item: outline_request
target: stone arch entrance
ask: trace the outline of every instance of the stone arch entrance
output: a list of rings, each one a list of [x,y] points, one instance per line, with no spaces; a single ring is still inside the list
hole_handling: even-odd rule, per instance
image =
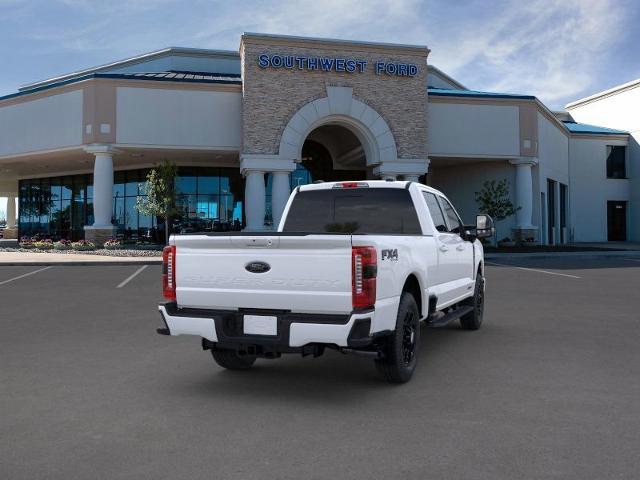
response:
[[[382,116],[366,104],[354,98],[352,88],[345,87],[327,86],[327,97],[317,99],[306,104],[293,115],[287,124],[282,134],[278,153],[280,157],[298,162],[302,160],[302,150],[307,139],[315,130],[327,125],[341,126],[351,132],[359,141],[362,147],[367,166],[374,166],[386,162],[394,162],[398,159],[396,143],[390,128]]]
[[[365,150],[359,138],[348,129],[339,124],[325,124],[311,131],[304,142],[302,147],[300,165],[308,172],[312,180],[332,181],[347,180],[362,180],[371,176],[371,168],[367,167]]]
[[[327,96],[309,102],[292,115],[282,132],[277,155],[245,154],[241,156],[241,170],[247,179],[245,191],[247,230],[276,229],[279,223],[291,190],[292,184],[298,174],[308,179],[328,181],[375,178],[416,180],[428,170],[428,159],[399,159],[395,138],[388,124],[382,116],[367,104],[353,97],[352,87],[326,86]],[[307,153],[315,148],[326,164],[330,156],[331,169],[324,168],[324,178],[313,178],[312,169],[322,170]]]

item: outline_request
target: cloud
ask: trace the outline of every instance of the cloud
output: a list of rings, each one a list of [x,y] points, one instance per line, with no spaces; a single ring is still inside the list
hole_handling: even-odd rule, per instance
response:
[[[613,50],[624,38],[623,32],[628,20],[628,10],[621,7],[620,2],[609,0],[566,0],[559,2],[548,0],[531,0],[506,5],[494,19],[483,22],[467,22],[462,34],[452,39],[449,46],[444,46],[441,53],[435,46],[434,51],[441,67],[461,76],[463,81],[475,88],[508,92],[533,93],[553,106],[558,107],[562,102],[593,90],[599,68],[606,61],[607,53]]]
[[[227,48],[237,48],[237,37],[241,31],[249,31],[408,43],[428,45],[432,50],[430,61],[472,88],[487,90],[535,94],[555,109],[569,100],[594,91],[600,66],[606,62],[608,53],[626,37],[621,34],[629,23],[631,4],[621,4],[620,0],[516,0],[492,2],[477,1],[455,2],[423,2],[412,0],[372,0],[365,2],[357,0],[297,1],[287,0],[278,2],[260,2],[254,9],[238,3],[220,11],[193,35],[193,40],[214,48],[224,42]]]
[[[627,59],[624,71],[611,72],[611,57],[621,43],[627,41],[634,30],[633,22],[639,6],[632,0],[445,0],[255,0],[249,1],[193,0],[187,3],[177,0],[112,0],[105,2],[90,0],[54,0],[44,2],[20,3],[23,9],[30,5],[29,19],[5,42],[23,45],[21,55],[66,55],[65,61],[58,64],[56,72],[42,72],[38,77],[61,73],[172,45],[237,50],[240,34],[245,31],[429,45],[432,51],[429,61],[471,88],[487,90],[535,94],[555,109],[564,102],[594,91],[604,78],[610,79],[610,84],[623,83],[634,68]],[[17,0],[0,0],[0,5],[18,5]]]

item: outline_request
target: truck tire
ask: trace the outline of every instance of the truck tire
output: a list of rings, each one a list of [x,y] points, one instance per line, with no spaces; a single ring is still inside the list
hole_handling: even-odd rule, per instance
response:
[[[240,356],[235,350],[221,349],[217,349],[213,348],[211,353],[216,363],[223,368],[231,370],[247,370],[253,365],[256,359],[255,355],[246,355]]]
[[[460,317],[460,323],[463,329],[470,330],[478,330],[482,324],[484,308],[484,295],[485,283],[482,275],[479,271],[476,277],[475,287],[473,296],[463,302],[464,305],[468,305],[473,307],[472,311]]]
[[[416,367],[420,341],[420,315],[415,299],[410,293],[404,291],[400,300],[395,331],[388,339],[383,348],[383,358],[375,360],[377,370],[383,378],[392,383],[404,383],[410,380]]]

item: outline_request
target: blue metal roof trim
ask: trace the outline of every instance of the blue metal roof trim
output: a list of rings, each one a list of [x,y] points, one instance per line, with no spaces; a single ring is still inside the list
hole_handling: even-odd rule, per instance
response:
[[[620,135],[628,135],[629,132],[621,130],[611,129],[606,127],[602,127],[586,124],[574,122],[567,121],[563,121],[564,125],[568,128],[571,133],[588,134]]]
[[[514,94],[493,92],[488,92],[469,90],[443,89],[436,88],[428,88],[428,95],[445,96],[465,97],[488,98],[503,98],[520,99],[535,100],[536,97],[531,95]]]
[[[192,74],[188,75],[174,72],[155,72],[150,74],[140,73],[123,74],[101,73],[95,73],[86,75],[55,83],[49,84],[39,87],[10,94],[4,96],[0,96],[0,101],[25,96],[30,94],[87,80],[97,78],[124,79],[191,83],[220,84],[242,84],[240,77],[233,74],[222,74],[219,76],[212,76],[209,78],[188,78],[192,75],[193,77],[204,76],[200,74]],[[165,75],[174,75],[169,77]]]

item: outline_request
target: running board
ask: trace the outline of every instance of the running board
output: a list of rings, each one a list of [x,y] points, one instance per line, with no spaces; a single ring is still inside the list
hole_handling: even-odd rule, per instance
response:
[[[458,307],[452,310],[447,313],[437,312],[431,317],[427,320],[427,324],[429,327],[436,328],[443,327],[447,325],[452,321],[457,319],[466,314],[474,310],[474,306],[466,306]]]

